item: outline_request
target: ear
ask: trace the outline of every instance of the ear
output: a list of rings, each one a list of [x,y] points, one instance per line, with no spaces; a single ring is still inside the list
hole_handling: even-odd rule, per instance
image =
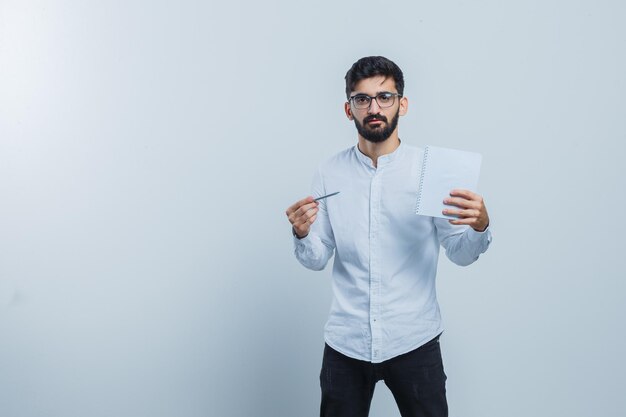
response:
[[[344,106],[344,110],[346,115],[349,120],[353,120],[354,118],[352,114],[351,107],[349,102],[345,102]]]
[[[408,111],[408,98],[403,96],[400,100],[400,105],[399,112],[400,116],[404,116]]]

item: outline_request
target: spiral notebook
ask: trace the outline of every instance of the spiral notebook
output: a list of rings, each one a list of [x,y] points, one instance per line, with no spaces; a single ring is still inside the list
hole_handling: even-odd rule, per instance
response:
[[[448,197],[451,189],[466,189],[477,193],[478,182],[482,157],[477,153],[432,146],[426,146],[422,163],[416,209],[415,214],[448,219],[453,219],[457,216],[445,215],[441,212],[446,208],[455,209],[459,207],[444,204],[443,200]]]

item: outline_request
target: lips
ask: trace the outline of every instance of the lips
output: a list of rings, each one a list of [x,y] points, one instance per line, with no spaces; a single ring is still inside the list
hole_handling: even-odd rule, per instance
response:
[[[364,124],[375,126],[380,125],[387,120],[378,116],[369,116],[364,119]]]
[[[382,124],[383,122],[380,120],[373,120],[366,123],[369,125],[377,126]]]

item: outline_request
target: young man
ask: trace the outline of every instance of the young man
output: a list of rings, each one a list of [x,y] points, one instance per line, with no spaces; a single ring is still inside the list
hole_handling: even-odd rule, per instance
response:
[[[436,294],[435,280],[440,244],[445,248],[447,257],[458,265],[470,265],[486,250],[491,240],[488,215],[481,196],[466,190],[452,190],[445,202],[450,207],[443,212],[459,216],[455,221],[414,214],[423,150],[400,142],[398,134],[398,119],[408,111],[408,100],[403,95],[404,85],[403,74],[398,66],[384,57],[366,57],[357,61],[346,74],[346,117],[355,123],[358,134],[358,144],[339,153],[321,165],[314,176],[313,195],[318,197],[335,192],[339,194],[317,201],[311,196],[296,202],[286,210],[294,237],[296,258],[308,269],[322,270],[334,252],[332,307],[325,328],[325,346],[320,379],[322,393],[321,416],[348,417],[367,417],[376,382],[382,379],[392,392],[402,416],[423,416],[436,417],[448,415],[445,387],[445,377],[438,338],[443,330]]]

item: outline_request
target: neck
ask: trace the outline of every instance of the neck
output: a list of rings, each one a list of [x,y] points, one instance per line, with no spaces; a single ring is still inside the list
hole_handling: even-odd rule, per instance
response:
[[[397,149],[400,144],[397,128],[388,139],[382,142],[376,143],[371,142],[365,139],[360,135],[358,135],[358,149],[372,160],[374,167],[377,167],[377,161],[378,157],[391,153]]]

